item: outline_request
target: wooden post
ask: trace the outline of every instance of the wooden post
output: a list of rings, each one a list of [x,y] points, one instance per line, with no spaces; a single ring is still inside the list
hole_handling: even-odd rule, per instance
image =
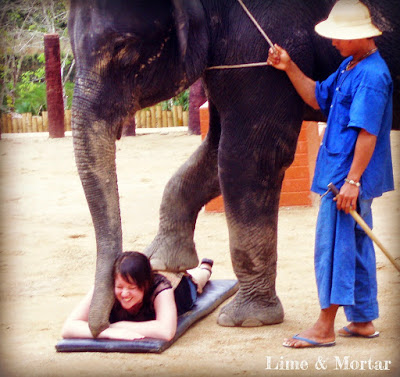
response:
[[[58,34],[44,34],[44,41],[46,81],[47,103],[48,114],[49,134],[49,138],[57,138],[64,137],[64,111],[63,94],[61,76],[60,49],[59,37]]]
[[[7,133],[7,115],[6,113],[2,113],[2,133]]]
[[[162,127],[162,120],[161,111],[161,107],[162,106],[158,105],[156,106],[155,107],[155,127],[157,128]]]
[[[151,126],[151,114],[150,110],[146,110],[146,128],[150,128]]]
[[[151,128],[155,128],[156,126],[156,121],[155,108],[153,105],[150,109],[151,117]]]
[[[7,115],[7,131],[8,133],[12,133],[13,132],[12,129],[12,116],[9,112]]]
[[[176,125],[180,126],[183,126],[183,111],[182,106],[178,105],[180,106],[177,106],[178,118],[178,124]]]
[[[178,113],[177,108],[178,107],[174,106],[173,105],[172,110],[173,126],[178,126]]]
[[[146,126],[146,112],[145,110],[141,110],[140,113],[140,127],[141,127],[145,128]]]
[[[183,111],[183,126],[188,127],[189,121],[189,112],[187,111]]]
[[[43,130],[44,132],[48,132],[49,131],[48,126],[48,112],[46,111],[42,111],[43,125]]]
[[[65,122],[65,126],[64,126],[66,131],[71,131],[71,110],[65,110],[65,118],[64,116]]]
[[[167,126],[169,127],[173,127],[173,122],[172,111],[167,111]]]
[[[12,133],[16,133],[18,132],[17,127],[17,118],[13,117],[12,120]]]
[[[23,133],[23,121],[22,117],[18,117],[17,120],[17,132],[19,133]]]
[[[35,116],[32,116],[32,132],[38,132],[38,123],[37,118],[39,117]]]
[[[162,112],[162,127],[168,127],[167,111],[165,110],[163,111]]]
[[[27,132],[32,132],[32,115],[31,113],[27,113],[27,122],[26,126]]]
[[[42,116],[38,116],[37,121],[38,128],[38,132],[43,132],[43,120]]]

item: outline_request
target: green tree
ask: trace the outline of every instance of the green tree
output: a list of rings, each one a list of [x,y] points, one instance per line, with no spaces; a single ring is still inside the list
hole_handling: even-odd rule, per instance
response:
[[[69,46],[69,40],[67,32],[67,13],[66,0],[2,0],[0,12],[0,49],[1,53],[0,60],[0,110],[9,110],[14,111],[18,99],[25,104],[30,94],[37,102],[41,94],[45,101],[45,95],[43,97],[44,65],[40,54],[43,50],[43,34],[57,32],[60,36],[63,51],[68,51],[63,55],[62,68],[65,78],[68,78],[73,67],[73,61]],[[25,62],[30,61],[34,63],[39,63],[39,67],[32,69]],[[45,107],[45,103],[40,106]],[[28,87],[29,91],[25,92]]]

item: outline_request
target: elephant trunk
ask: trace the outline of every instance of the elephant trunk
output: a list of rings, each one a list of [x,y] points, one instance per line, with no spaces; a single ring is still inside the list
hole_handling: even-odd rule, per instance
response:
[[[73,117],[73,134],[75,157],[78,170],[94,224],[97,248],[97,256],[94,293],[89,312],[89,327],[94,337],[98,336],[103,330],[109,326],[109,316],[114,300],[112,269],[116,256],[122,252],[122,234],[115,159],[116,157],[116,148],[115,144],[116,134],[115,127],[111,127],[103,120],[96,118],[92,109],[95,102],[97,85],[92,81],[77,79],[76,83],[72,113]]]

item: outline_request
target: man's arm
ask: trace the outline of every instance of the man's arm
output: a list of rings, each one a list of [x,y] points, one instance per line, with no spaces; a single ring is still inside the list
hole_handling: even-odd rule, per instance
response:
[[[352,163],[347,179],[355,182],[359,182],[363,173],[368,165],[373,154],[375,148],[377,137],[363,129],[361,129],[357,139]],[[339,193],[334,200],[336,200],[338,210],[343,210],[347,213],[349,213],[350,207],[356,209],[358,194],[359,196],[359,187],[346,182],[342,187]]]
[[[269,55],[267,61],[268,64],[278,69],[286,72],[288,76],[296,90],[303,100],[305,102],[310,106],[315,109],[319,109],[319,105],[316,98],[315,94],[316,82],[304,74],[296,64],[292,60],[288,54],[284,49],[279,46],[275,44],[275,47],[278,53],[274,53],[272,47],[269,51]]]

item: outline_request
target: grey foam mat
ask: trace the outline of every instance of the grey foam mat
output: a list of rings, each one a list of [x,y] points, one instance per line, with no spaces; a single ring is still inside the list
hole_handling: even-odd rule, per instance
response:
[[[211,312],[236,292],[238,288],[238,284],[237,280],[210,280],[205,287],[203,292],[198,298],[193,308],[187,312],[178,317],[177,331],[174,338],[169,341],[151,338],[147,338],[130,341],[101,339],[64,339],[59,341],[56,345],[57,352],[109,352],[132,353],[160,353],[168,348],[181,336],[185,333],[190,326]]]

